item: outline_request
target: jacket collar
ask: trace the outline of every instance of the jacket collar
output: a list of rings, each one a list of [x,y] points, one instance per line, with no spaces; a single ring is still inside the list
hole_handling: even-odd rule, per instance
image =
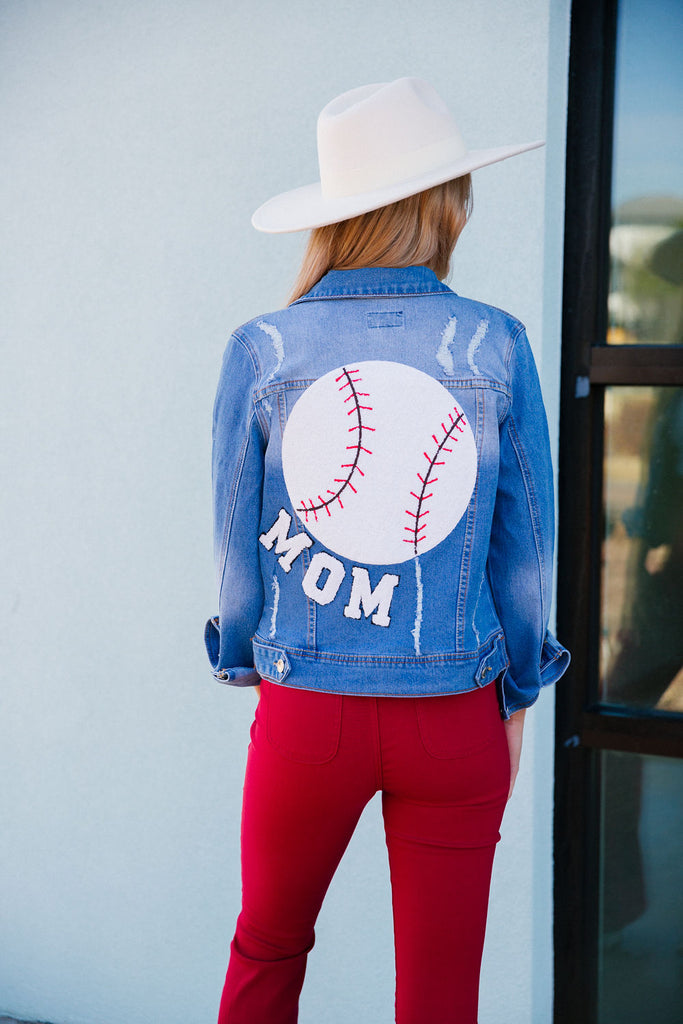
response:
[[[418,265],[402,268],[367,267],[349,270],[333,270],[324,275],[319,282],[296,302],[320,299],[346,297],[358,297],[431,294],[452,291],[439,280],[431,269],[425,266]]]

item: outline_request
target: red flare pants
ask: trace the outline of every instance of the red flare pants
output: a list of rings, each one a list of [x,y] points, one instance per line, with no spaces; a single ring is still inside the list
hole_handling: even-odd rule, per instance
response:
[[[251,733],[244,791],[242,826],[242,909],[238,919],[217,1024],[295,1024],[308,953],[314,945],[314,926],[323,898],[365,805],[381,789],[391,880],[395,940],[397,1024],[476,1024],[480,970],[493,859],[509,788],[510,768],[507,742],[494,684],[462,694],[411,698],[352,696],[296,689],[264,681]]]

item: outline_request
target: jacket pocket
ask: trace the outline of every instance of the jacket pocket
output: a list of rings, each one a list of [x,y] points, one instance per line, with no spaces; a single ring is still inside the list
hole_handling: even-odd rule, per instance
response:
[[[265,702],[266,733],[269,743],[286,759],[303,764],[323,764],[333,759],[338,750],[341,730],[342,695],[302,689],[274,684],[264,679],[262,683],[261,699]]]
[[[504,728],[499,710],[495,685],[490,684],[478,689],[449,695],[415,698],[418,728],[423,746],[430,756],[440,759],[450,759],[463,757],[480,752],[498,740]]]

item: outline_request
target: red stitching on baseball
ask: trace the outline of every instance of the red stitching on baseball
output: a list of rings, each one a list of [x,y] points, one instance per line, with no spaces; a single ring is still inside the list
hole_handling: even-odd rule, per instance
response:
[[[352,392],[343,399],[344,403],[352,399],[355,405],[347,412],[348,416],[355,414],[358,422],[347,430],[350,432],[357,432],[356,444],[346,446],[346,450],[354,453],[353,461],[349,463],[342,463],[340,468],[349,470],[343,478],[334,478],[334,482],[342,485],[335,491],[328,489],[329,499],[318,495],[318,505],[309,498],[309,507],[304,499],[296,511],[304,513],[306,523],[309,515],[312,511],[317,522],[317,511],[324,508],[329,517],[331,513],[331,506],[338,502],[340,509],[344,508],[340,496],[348,486],[356,494],[358,492],[351,481],[354,473],[358,472],[361,476],[365,475],[358,463],[362,452],[372,456],[372,451],[362,444],[364,431],[375,431],[363,421],[363,412],[374,411],[372,406],[361,404],[360,398],[370,397],[369,393],[359,392],[354,385],[362,382],[358,369],[349,370],[344,366],[342,373],[334,381],[339,384],[338,391],[342,392],[349,387]]]
[[[440,442],[436,434],[431,435],[437,447],[432,456],[423,450],[423,454],[430,466],[424,476],[418,471],[416,474],[421,484],[418,494],[412,490],[409,494],[417,500],[417,511],[413,512],[408,509],[404,510],[415,522],[404,528],[411,534],[410,538],[403,538],[404,542],[411,543],[415,554],[417,554],[419,543],[424,540],[426,535],[422,532],[427,524],[419,521],[430,511],[423,508],[424,503],[435,494],[433,490],[426,493],[428,488],[438,481],[439,477],[431,475],[435,467],[445,465],[445,460],[439,461],[439,456],[445,453],[452,453],[453,449],[445,446],[448,441],[458,441],[458,437],[453,437],[453,432],[457,429],[459,433],[463,433],[466,425],[464,414],[455,408],[456,418],[449,413],[450,422],[448,426],[442,421],[441,426],[444,435]]]

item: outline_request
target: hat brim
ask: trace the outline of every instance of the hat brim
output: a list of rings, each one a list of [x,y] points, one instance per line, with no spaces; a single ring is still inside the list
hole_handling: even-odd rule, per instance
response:
[[[471,151],[458,160],[415,177],[375,190],[338,198],[324,198],[320,182],[280,193],[263,204],[254,212],[250,222],[257,230],[268,233],[286,233],[312,229],[341,221],[374,210],[468,173],[479,168],[544,145],[543,140],[519,145],[476,150]]]

